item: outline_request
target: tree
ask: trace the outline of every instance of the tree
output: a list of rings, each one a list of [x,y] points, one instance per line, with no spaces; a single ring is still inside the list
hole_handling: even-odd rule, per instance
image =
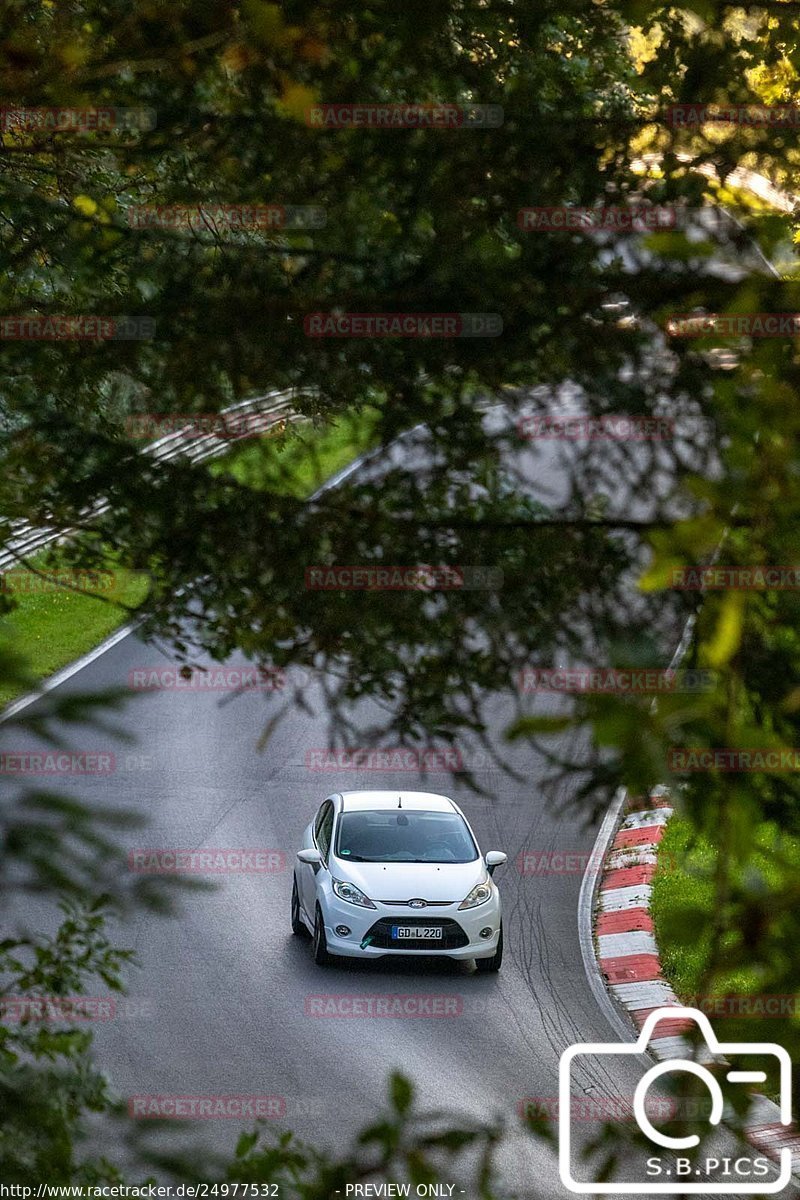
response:
[[[791,191],[798,154],[783,127],[717,122],[679,124],[670,105],[795,103],[798,48],[791,4],[736,7],[719,0],[668,8],[644,2],[516,5],[504,0],[344,3],[139,4],[15,1],[3,14],[3,90],[20,106],[112,107],[156,116],[153,128],[56,132],[7,124],[3,134],[2,313],[143,316],[155,323],[154,337],[86,342],[5,339],[1,505],[4,516],[82,530],[67,552],[77,565],[96,566],[109,546],[152,577],[145,630],[171,640],[179,654],[223,658],[236,647],[265,664],[313,666],[336,677],[333,736],[347,736],[347,707],[362,694],[390,700],[385,734],[407,740],[481,729],[480,700],[487,690],[511,690],[528,662],[550,665],[562,654],[621,665],[664,665],[665,648],[698,597],[669,588],[673,569],[706,563],[716,552],[743,566],[791,563],[797,554],[797,367],[794,338],[669,337],[664,324],[677,313],[792,313],[796,285],[753,270],[716,271],[719,259],[750,261],[751,235],[768,249],[792,236],[790,216],[749,210],[698,240],[696,223],[634,239],[519,229],[521,207],[653,204],[685,211],[711,205],[734,165],[760,170]],[[720,591],[702,597],[693,661],[718,673],[717,687],[700,696],[580,698],[567,718],[594,730],[590,775],[578,795],[598,806],[620,781],[636,789],[677,778],[669,766],[673,746],[794,745],[797,732],[797,593]],[[124,424],[131,412],[203,412],[271,387],[295,388],[297,410],[316,422],[367,404],[380,408],[383,441],[423,421],[430,433],[430,469],[410,475],[398,470],[310,503],[251,489],[192,465],[145,463]],[[785,834],[797,834],[797,785],[791,773],[712,775],[686,784],[686,803],[702,829],[725,829],[710,979],[730,954],[760,963],[763,989],[787,987],[796,958],[795,882],[784,878],[769,921],[757,885],[730,883],[766,816]],[[662,443],[591,442],[561,467],[568,502],[548,512],[531,506],[514,468],[525,445],[512,424],[492,433],[482,408],[487,396],[547,414],[564,382],[592,419],[618,413],[675,420],[680,436]],[[501,571],[501,589],[380,593],[315,591],[304,586],[306,567],[387,562],[443,564]],[[338,339],[307,336],[306,317],[333,311],[499,314],[502,337]],[[315,105],[351,103],[501,105],[504,123],[491,128],[317,128],[306,115]],[[323,208],[325,228],[230,230],[212,206],[237,203]],[[128,208],[179,204],[204,209],[201,229],[134,226]],[[521,708],[515,732],[546,748],[550,726]],[[108,499],[104,514],[86,523],[87,503]],[[631,592],[649,554],[643,594]],[[188,613],[196,619],[194,648],[185,633]],[[556,773],[587,767],[554,761]]]

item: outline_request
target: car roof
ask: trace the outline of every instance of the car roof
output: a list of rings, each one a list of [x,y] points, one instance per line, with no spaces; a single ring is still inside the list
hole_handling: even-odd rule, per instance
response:
[[[401,807],[409,810],[451,812],[456,811],[456,807],[452,801],[443,795],[425,792],[395,790],[391,791],[355,791],[342,793],[342,811],[386,810]]]

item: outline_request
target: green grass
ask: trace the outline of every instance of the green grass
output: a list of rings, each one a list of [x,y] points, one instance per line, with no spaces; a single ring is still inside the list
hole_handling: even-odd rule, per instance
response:
[[[693,840],[691,822],[675,814],[670,821],[659,847],[659,866],[654,880],[651,910],[664,973],[682,1000],[697,994],[709,953],[709,927],[707,922],[690,921],[687,914],[696,910],[711,913],[713,906],[714,893],[713,876],[716,854],[707,839]]]
[[[90,650],[130,618],[129,610],[141,604],[147,593],[147,580],[140,574],[108,562],[114,576],[114,588],[102,598],[63,588],[35,591],[13,590],[18,607],[0,618],[0,636],[26,664],[30,687]],[[209,465],[214,474],[231,473],[240,482],[255,489],[266,489],[303,499],[312,493],[320,484],[377,443],[376,431],[378,415],[375,409],[365,409],[356,414],[347,415],[326,426],[301,425],[289,426],[284,434],[243,443]],[[66,566],[56,553],[48,551],[30,559],[34,569],[47,573]],[[27,689],[0,681],[0,707]]]
[[[375,409],[365,408],[356,413],[346,414],[327,425],[317,426],[307,423],[290,424],[284,433],[241,443],[225,455],[210,462],[209,469],[216,475],[227,473],[233,475],[239,483],[257,490],[267,490],[300,499],[307,498],[323,483],[355,458],[378,444],[376,431],[379,414]]]
[[[664,972],[681,999],[695,995],[702,984],[710,949],[710,917],[715,905],[714,874],[718,851],[707,836],[695,833],[689,820],[677,814],[671,818],[659,847],[659,866],[654,880],[651,909]],[[771,822],[763,822],[752,841],[748,861],[734,869],[733,886],[762,896],[785,884],[786,873],[795,875],[800,869],[800,839],[781,832]],[[757,991],[760,980],[755,969],[738,966],[718,973],[714,995],[737,991],[748,993]],[[730,940],[731,948],[735,946],[738,936],[734,933]]]
[[[718,849],[706,834],[696,834],[690,820],[676,814],[671,818],[659,847],[659,865],[653,884],[651,908],[663,973],[681,1000],[706,1011],[719,1037],[724,1040],[778,1042],[792,1052],[800,1039],[800,1016],[787,1012],[761,1016],[756,1005],[774,997],[792,996],[797,992],[796,973],[785,974],[786,945],[781,946],[778,924],[764,929],[761,940],[770,943],[768,957],[762,962],[747,930],[730,929],[723,943],[727,955],[709,985],[704,981],[711,947],[711,926],[716,904],[714,878]],[[770,913],[769,894],[783,888],[800,873],[800,838],[787,835],[770,822],[763,822],[749,839],[746,859],[733,870],[732,886]],[[769,975],[776,964],[781,982],[770,982]],[[740,1004],[750,1005],[750,1013],[742,1014]],[[777,1085],[771,1078],[769,1092]]]
[[[108,575],[103,576],[103,582],[93,589],[89,580],[78,591],[50,584],[43,590],[33,574],[29,576],[37,590],[22,588],[23,581],[14,568],[8,594],[16,601],[16,607],[0,618],[0,635],[24,661],[30,676],[36,681],[43,679],[96,645],[129,618],[128,608],[139,606],[147,594],[148,584],[142,573],[130,571],[109,560]],[[37,570],[45,574],[68,569],[56,552],[47,551],[31,558],[30,563]],[[0,705],[7,703],[22,689],[0,682]],[[73,576],[67,576],[70,581],[77,582]],[[86,594],[94,590],[96,595]]]

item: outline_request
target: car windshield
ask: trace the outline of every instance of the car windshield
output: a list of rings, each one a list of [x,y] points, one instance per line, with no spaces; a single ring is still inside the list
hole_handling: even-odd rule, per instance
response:
[[[477,848],[463,818],[456,813],[394,809],[378,811],[345,812],[340,816],[335,855],[353,861],[391,863],[464,863],[474,861],[478,856]]]

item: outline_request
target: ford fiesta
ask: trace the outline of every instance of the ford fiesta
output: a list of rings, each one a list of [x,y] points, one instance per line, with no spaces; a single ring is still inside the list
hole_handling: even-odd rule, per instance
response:
[[[479,972],[499,971],[504,951],[500,895],[491,875],[508,857],[498,850],[481,857],[473,832],[457,804],[442,795],[420,792],[356,791],[328,796],[307,828],[294,868],[290,920],[295,935],[312,935],[315,962],[322,967],[338,956],[368,958],[389,955],[442,955],[456,959],[475,959]]]

